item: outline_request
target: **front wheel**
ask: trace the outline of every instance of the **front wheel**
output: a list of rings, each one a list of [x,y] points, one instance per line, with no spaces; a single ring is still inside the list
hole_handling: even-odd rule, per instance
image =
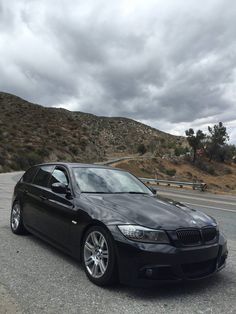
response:
[[[82,247],[82,251],[83,257],[82,259],[84,266],[86,274],[90,280],[94,283],[98,285],[103,286],[111,284],[115,282],[117,278],[116,265],[115,251],[113,241],[108,231],[103,228],[99,226],[93,226],[86,232],[83,243]]]
[[[12,232],[19,235],[28,233],[24,226],[22,212],[20,204],[17,202],[16,201],[13,205],[11,212],[10,220],[10,224]]]

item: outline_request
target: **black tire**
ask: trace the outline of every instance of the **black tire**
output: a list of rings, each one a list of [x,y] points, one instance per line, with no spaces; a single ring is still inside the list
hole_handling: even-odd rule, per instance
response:
[[[27,234],[28,232],[25,227],[23,221],[23,217],[21,207],[19,202],[15,202],[12,207],[11,211],[10,220],[10,226],[13,233],[19,235]]]
[[[111,285],[117,281],[117,274],[116,257],[113,239],[109,232],[104,228],[100,226],[93,226],[87,230],[83,239],[82,248],[82,261],[86,274],[90,281],[97,285],[102,286]],[[102,247],[98,244],[98,247],[94,246],[95,251],[91,252],[92,245],[88,250],[88,242],[93,238],[94,234],[99,236],[102,235],[101,240],[104,236],[105,241]],[[104,267],[101,268],[100,263],[95,266],[98,270],[97,273],[97,277],[91,273],[90,265],[92,269],[96,262],[102,262],[101,263],[106,266],[104,271]],[[102,251],[101,256],[97,257],[97,254],[99,254],[99,251]],[[89,266],[87,261],[93,259]],[[90,257],[88,257],[88,253],[91,253]],[[109,257],[106,259],[106,255]]]

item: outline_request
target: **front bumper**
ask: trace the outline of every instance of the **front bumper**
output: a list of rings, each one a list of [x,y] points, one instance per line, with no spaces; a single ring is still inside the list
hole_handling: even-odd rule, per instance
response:
[[[111,228],[112,233],[115,240],[120,282],[125,284],[139,286],[149,286],[157,283],[166,282],[176,282],[184,280],[195,280],[204,278],[210,276],[223,268],[224,268],[228,252],[227,249],[227,243],[224,237],[220,235],[217,243],[206,245],[191,247],[177,247],[167,244],[149,244],[130,241],[118,233],[115,229]]]

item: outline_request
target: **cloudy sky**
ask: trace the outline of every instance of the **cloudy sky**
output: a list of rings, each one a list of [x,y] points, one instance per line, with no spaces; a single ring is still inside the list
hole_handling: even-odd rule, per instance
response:
[[[236,0],[230,0],[152,0],[128,0],[124,1],[98,0],[71,1],[65,0],[0,0],[0,90],[12,93],[33,102],[48,106],[54,106],[109,116],[123,116],[130,117],[165,131],[183,135],[186,127],[204,128],[208,125],[223,121],[230,132],[232,142],[236,143]]]

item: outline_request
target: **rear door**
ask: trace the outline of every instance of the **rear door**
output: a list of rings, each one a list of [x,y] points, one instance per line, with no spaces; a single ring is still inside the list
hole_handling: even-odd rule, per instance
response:
[[[22,207],[23,211],[24,223],[25,225],[29,226],[32,218],[32,210],[31,197],[29,192],[31,189],[31,185],[34,178],[38,170],[38,166],[34,166],[27,170],[23,176],[17,184],[16,188],[15,189],[15,193],[14,198],[15,198],[19,197]]]
[[[49,187],[49,182],[51,175],[52,170],[53,172],[54,166],[52,165],[43,165],[38,167],[37,172],[31,184],[27,185],[24,192],[25,193],[24,200],[25,198],[23,213],[24,211],[24,221],[27,226],[36,231],[40,234],[45,232],[43,232],[45,226],[45,220],[43,215],[44,211],[44,202],[46,198],[46,194]]]

